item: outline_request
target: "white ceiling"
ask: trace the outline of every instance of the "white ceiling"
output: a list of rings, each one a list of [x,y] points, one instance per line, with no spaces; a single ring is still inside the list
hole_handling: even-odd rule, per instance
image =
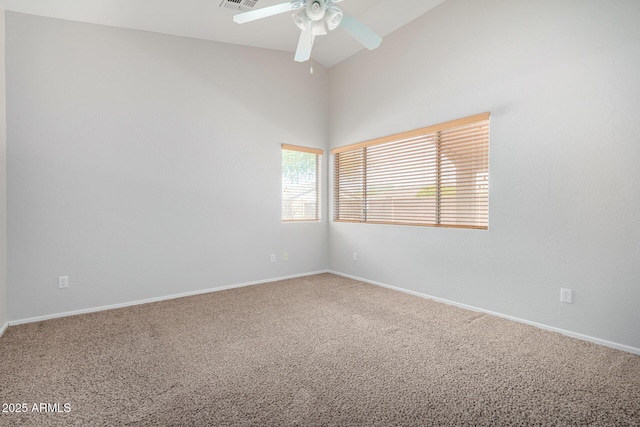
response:
[[[74,21],[98,24],[229,43],[292,52],[292,60],[298,41],[299,31],[288,13],[241,25],[232,22],[233,15],[239,12],[228,8],[220,8],[221,0],[0,0],[5,10]],[[340,6],[347,12],[363,22],[383,37],[387,35],[440,4],[445,0],[344,0]],[[345,32],[338,28],[327,36],[317,37],[311,58],[328,68],[344,60],[363,48]],[[259,0],[256,9],[284,2],[287,0]]]

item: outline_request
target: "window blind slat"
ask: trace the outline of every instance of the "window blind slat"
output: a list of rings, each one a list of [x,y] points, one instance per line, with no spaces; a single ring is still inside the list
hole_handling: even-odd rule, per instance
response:
[[[395,142],[407,140],[413,138],[423,138],[428,135],[435,134],[440,131],[454,129],[457,127],[473,124],[481,125],[486,122],[487,127],[490,115],[489,112],[476,115],[439,124],[394,135],[360,143],[333,149],[330,153],[335,154],[347,151],[352,151],[361,148],[365,148],[383,144],[390,142]]]
[[[489,179],[489,113],[467,118],[332,150],[335,157],[334,168],[334,221],[488,229]]]

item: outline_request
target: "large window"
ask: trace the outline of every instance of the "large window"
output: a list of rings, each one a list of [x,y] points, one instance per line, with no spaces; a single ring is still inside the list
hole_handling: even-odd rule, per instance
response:
[[[282,144],[282,220],[286,222],[305,221],[321,221],[321,166],[323,150]]]
[[[334,221],[445,227],[488,229],[489,159],[489,112],[470,117],[332,150],[334,157]]]

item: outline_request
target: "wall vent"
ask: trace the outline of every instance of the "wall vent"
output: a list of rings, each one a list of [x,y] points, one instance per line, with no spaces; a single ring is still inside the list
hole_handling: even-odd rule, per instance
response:
[[[224,7],[237,10],[252,10],[255,6],[258,0],[222,0],[220,7]]]

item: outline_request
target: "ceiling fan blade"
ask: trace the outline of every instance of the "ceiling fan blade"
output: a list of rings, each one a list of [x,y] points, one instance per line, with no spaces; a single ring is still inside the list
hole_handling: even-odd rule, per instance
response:
[[[324,22],[322,19],[321,21],[319,21],[313,22],[312,29],[312,34],[315,36],[326,35],[327,33]]]
[[[304,62],[310,59],[315,36],[313,34],[311,24],[306,29],[302,31],[300,36],[298,45],[295,56],[295,62]]]
[[[301,8],[301,2],[290,1],[292,2],[288,2],[267,7],[246,12],[234,15],[233,19],[235,23],[241,24],[272,16]]]
[[[350,35],[363,45],[370,50],[376,49],[382,42],[382,38],[368,27],[358,20],[345,12],[343,11],[343,16],[340,27],[347,31]]]

